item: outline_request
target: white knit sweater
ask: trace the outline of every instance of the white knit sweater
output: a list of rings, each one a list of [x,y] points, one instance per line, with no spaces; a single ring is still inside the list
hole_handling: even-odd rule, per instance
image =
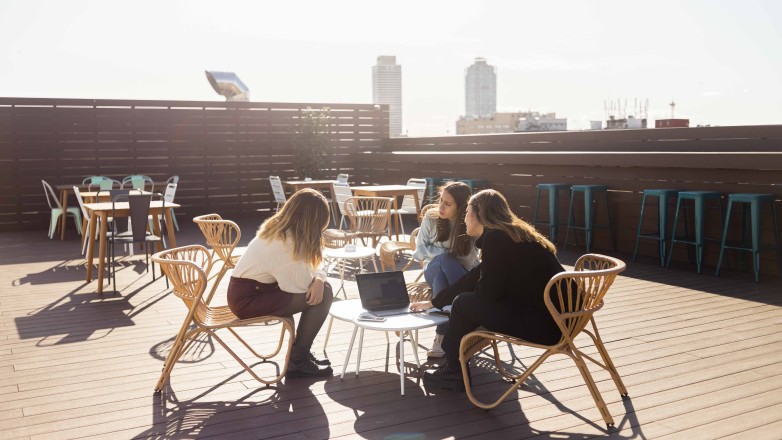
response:
[[[306,293],[315,276],[326,282],[326,275],[324,271],[311,268],[305,261],[297,261],[293,259],[293,245],[287,241],[259,239],[256,235],[251,241],[233,271],[232,277],[252,279],[267,284],[271,284],[277,282],[281,290],[291,293]]]

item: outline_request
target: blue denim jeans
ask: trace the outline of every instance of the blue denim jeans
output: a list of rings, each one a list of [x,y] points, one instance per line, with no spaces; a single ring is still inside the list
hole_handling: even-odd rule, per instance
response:
[[[468,272],[455,257],[446,252],[435,257],[429,262],[424,270],[424,279],[432,288],[434,298],[443,290],[458,280]],[[445,334],[447,328],[447,324],[441,324],[436,327],[436,334]]]

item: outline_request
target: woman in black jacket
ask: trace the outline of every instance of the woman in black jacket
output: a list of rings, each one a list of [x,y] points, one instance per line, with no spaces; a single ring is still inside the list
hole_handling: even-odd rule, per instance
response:
[[[491,331],[503,333],[541,344],[554,344],[560,339],[561,333],[546,307],[543,298],[543,290],[552,276],[565,270],[557,260],[555,246],[532,226],[515,216],[504,197],[496,190],[483,190],[470,198],[466,213],[467,234],[478,239],[476,244],[482,251],[482,262],[458,281],[444,290],[432,301],[413,303],[410,309],[423,310],[433,307],[442,307],[453,302],[447,331],[442,345],[446,355],[446,362],[433,372],[427,372],[424,377],[425,387],[464,390],[459,360],[459,345],[462,337],[481,326]]]

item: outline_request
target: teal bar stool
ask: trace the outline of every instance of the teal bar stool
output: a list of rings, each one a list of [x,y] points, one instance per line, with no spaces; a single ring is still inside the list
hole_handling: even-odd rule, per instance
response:
[[[665,266],[666,246],[667,235],[666,230],[668,215],[668,206],[669,202],[674,201],[680,190],[660,189],[645,189],[643,192],[640,214],[635,243],[635,247],[632,261],[636,261],[639,242],[639,238],[647,238],[659,241],[660,266]],[[657,232],[641,233],[644,216],[644,211],[648,197],[656,197],[658,206]]]
[[[670,266],[671,259],[673,252],[673,248],[676,243],[683,243],[695,246],[695,256],[697,273],[701,273],[703,249],[704,240],[719,240],[716,239],[704,237],[704,228],[706,201],[716,201],[717,206],[711,206],[715,209],[719,209],[722,218],[721,193],[712,191],[680,191],[677,198],[676,211],[672,228],[671,247],[666,266]],[[686,211],[686,201],[692,201],[694,210],[694,229],[695,237],[693,242],[690,238],[687,226]],[[678,221],[680,210],[683,211],[683,215],[685,223],[685,238],[677,237],[676,232],[678,225]]]
[[[742,193],[729,195],[721,244],[720,254],[715,275],[719,275],[726,249],[735,249],[741,251],[752,251],[755,281],[759,282],[760,247],[775,247],[778,265],[778,269],[782,275],[782,258],[780,254],[780,245],[777,228],[777,220],[775,204],[775,196],[771,194],[756,194]],[[741,244],[736,246],[731,246],[726,243],[730,220],[731,209],[734,203],[742,203],[741,222]],[[774,241],[774,245],[764,245],[760,243],[761,233],[761,208],[766,203],[770,205]],[[747,247],[745,238],[747,234],[745,220],[748,213],[750,217],[751,239],[751,247]],[[741,263],[743,267],[743,252],[741,252]]]
[[[592,240],[592,233],[595,228],[608,228],[611,238],[614,251],[616,251],[616,245],[611,226],[611,216],[608,195],[608,187],[604,185],[572,185],[570,193],[570,202],[564,249],[567,249],[570,229],[582,229],[585,231],[586,253],[590,252]],[[597,202],[596,197],[600,194],[604,194],[605,205],[607,216],[607,225],[598,225],[594,223],[595,210],[592,206]],[[575,224],[575,219],[573,210],[574,206],[574,198],[576,193],[584,193],[584,223],[582,227]],[[574,232],[574,237],[578,246],[578,238]]]
[[[540,225],[549,225],[549,237],[553,244],[557,242],[557,234],[559,226],[559,192],[563,190],[569,190],[571,185],[562,183],[542,183],[537,185],[537,197],[533,223],[535,226]],[[547,220],[538,220],[538,213],[542,191],[548,191],[548,207],[549,214]]]

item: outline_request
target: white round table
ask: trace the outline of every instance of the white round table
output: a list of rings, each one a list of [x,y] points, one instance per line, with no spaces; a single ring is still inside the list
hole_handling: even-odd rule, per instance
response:
[[[412,331],[435,326],[448,322],[448,317],[418,313],[387,316],[385,321],[380,322],[370,321],[361,321],[357,319],[360,314],[367,311],[361,306],[360,300],[336,301],[332,303],[329,314],[334,318],[354,324],[354,329],[343,366],[341,378],[344,377],[357,333],[360,329],[359,348],[356,363],[356,375],[358,377],[362,350],[364,330],[395,331],[399,332],[399,343],[400,349],[399,360],[400,382],[401,395],[404,395],[404,334],[410,334],[410,339],[417,364],[420,366],[417,350],[417,342],[412,335]]]
[[[344,298],[347,299],[344,286],[345,259],[359,259],[360,270],[363,271],[363,258],[371,258],[376,273],[378,271],[375,259],[376,250],[373,248],[356,245],[354,251],[348,251],[344,248],[329,248],[327,247],[323,249],[323,255],[324,259],[335,259],[340,261],[340,279],[341,283],[340,288],[334,294],[335,298],[341,290]]]

